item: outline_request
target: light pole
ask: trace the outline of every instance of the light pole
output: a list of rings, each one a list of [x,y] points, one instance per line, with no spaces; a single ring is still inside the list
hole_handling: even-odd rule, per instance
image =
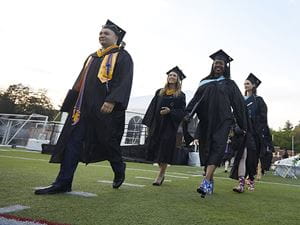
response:
[[[292,156],[294,156],[294,136],[292,134]]]

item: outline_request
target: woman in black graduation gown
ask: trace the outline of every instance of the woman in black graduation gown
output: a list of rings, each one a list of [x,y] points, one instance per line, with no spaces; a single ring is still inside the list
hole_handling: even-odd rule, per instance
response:
[[[148,160],[156,162],[159,164],[160,170],[158,175],[153,184],[159,186],[163,183],[165,176],[167,165],[172,163],[173,155],[176,143],[176,136],[179,125],[185,115],[184,110],[186,105],[185,94],[181,90],[182,81],[185,77],[182,71],[176,66],[167,72],[167,82],[165,86],[157,91],[148,108],[144,117],[143,122],[149,129],[149,134],[147,142],[147,156]]]
[[[214,60],[210,74],[200,82],[200,84],[194,96],[185,110],[189,113],[185,118],[187,120],[192,117],[195,112],[198,116],[199,122],[195,138],[199,140],[199,149],[201,165],[206,167],[206,174],[197,191],[201,194],[201,197],[205,197],[206,194],[212,194],[214,186],[213,179],[214,172],[216,168],[222,161],[225,151],[230,129],[233,123],[232,109],[238,124],[243,130],[245,133],[247,126],[243,96],[234,81],[230,79],[230,66],[229,64],[233,59],[222,50],[220,50],[210,56]]]
[[[237,144],[237,146],[241,146],[236,155],[234,165],[231,172],[231,178],[236,179],[240,179],[237,187],[233,188],[233,191],[240,193],[244,192],[245,181],[245,177],[249,177],[248,183],[250,192],[254,190],[254,181],[256,173],[258,163],[260,157],[262,165],[262,168],[267,170],[269,169],[272,156],[273,145],[272,144],[271,137],[267,121],[267,106],[262,97],[257,96],[257,89],[261,82],[254,74],[250,73],[246,80],[244,84],[245,88],[245,96],[244,96],[246,105],[248,120],[248,131],[246,137],[246,145]]]

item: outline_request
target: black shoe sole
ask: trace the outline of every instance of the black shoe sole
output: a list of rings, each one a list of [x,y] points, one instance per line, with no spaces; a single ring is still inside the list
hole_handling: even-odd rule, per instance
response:
[[[200,195],[201,193],[201,198],[205,198],[205,197],[207,193],[200,187],[196,189],[198,190],[197,191]]]
[[[237,193],[243,193],[245,191],[240,191],[240,190],[233,188],[233,191]]]

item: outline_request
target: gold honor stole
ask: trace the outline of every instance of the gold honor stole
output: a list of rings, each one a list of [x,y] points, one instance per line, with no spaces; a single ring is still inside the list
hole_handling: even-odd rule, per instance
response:
[[[117,45],[113,45],[103,50],[101,49],[100,48],[97,52],[97,56],[99,57],[103,57],[101,56],[105,55],[98,72],[98,74],[97,76],[101,82],[102,84],[111,80],[113,76],[113,73],[117,58],[118,54],[118,52],[107,54],[106,53],[111,50],[120,47]]]
[[[166,93],[165,91],[166,95],[171,95],[175,94],[176,90],[174,89],[166,89]]]
[[[102,83],[107,82],[112,79],[113,73],[113,72],[118,54],[118,52],[107,54],[110,50],[115,49],[120,47],[117,45],[113,45],[103,50],[101,49],[97,50],[97,56],[100,57],[104,56],[104,58],[102,62],[98,72],[98,76],[97,76]],[[82,80],[79,81],[80,88],[79,95],[76,102],[75,106],[73,110],[72,119],[72,125],[74,125],[78,123],[80,119],[81,108],[86,78],[87,74],[92,61],[92,57],[89,57],[83,71],[83,75]]]

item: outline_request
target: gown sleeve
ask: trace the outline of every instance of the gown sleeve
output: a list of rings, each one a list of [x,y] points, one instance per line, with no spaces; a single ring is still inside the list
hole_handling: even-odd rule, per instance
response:
[[[152,99],[147,109],[143,119],[142,122],[142,124],[146,125],[147,127],[151,127],[151,126],[153,122],[156,111],[157,102],[159,90],[157,90],[154,97]]]
[[[231,105],[233,109],[233,113],[237,123],[240,128],[244,131],[248,130],[247,129],[247,125],[246,108],[245,104],[244,99],[239,89],[233,80],[232,82],[231,80],[232,87],[230,97]]]
[[[131,56],[126,52],[119,52],[124,54],[118,56],[120,56],[120,58],[116,70],[114,74],[114,82],[112,82],[112,85],[108,88],[110,89],[108,94],[105,100],[107,102],[113,102],[120,105],[122,109],[126,109],[128,104],[130,95],[133,77],[133,62]]]
[[[195,106],[199,101],[201,98],[202,93],[201,92],[201,87],[199,87],[193,97],[190,101],[188,105],[187,106],[185,111],[188,113],[191,113],[193,110]]]

